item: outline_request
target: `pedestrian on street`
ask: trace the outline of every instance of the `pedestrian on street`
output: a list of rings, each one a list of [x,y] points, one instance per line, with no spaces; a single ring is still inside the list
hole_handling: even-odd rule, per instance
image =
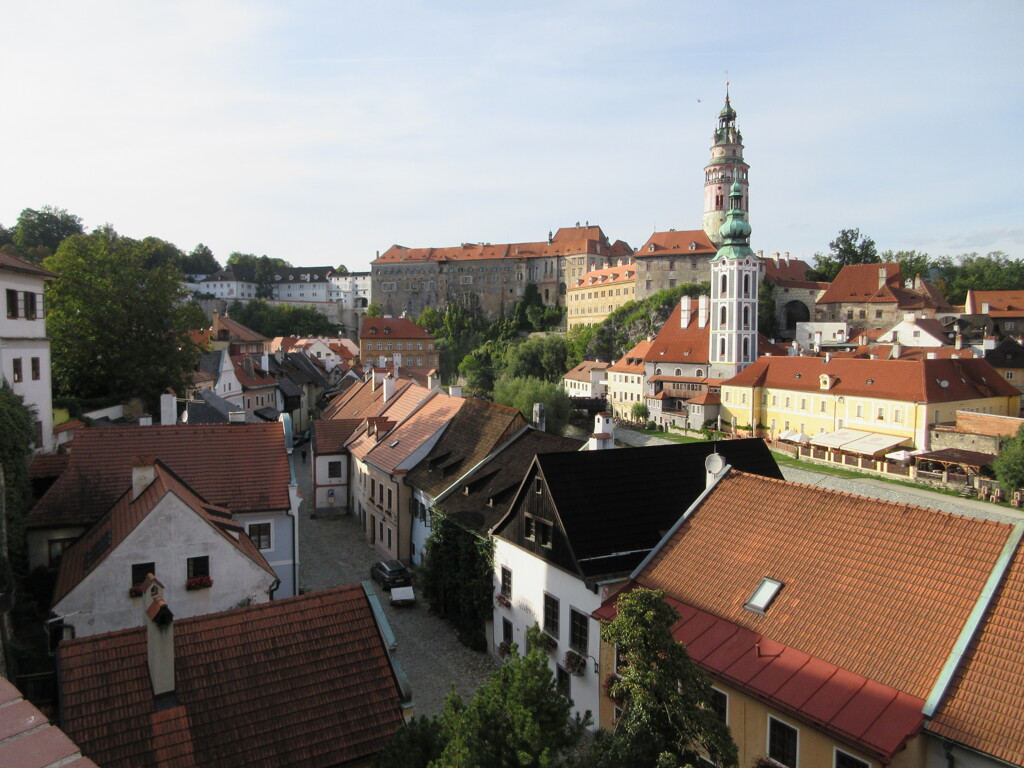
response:
[[[302,461],[305,465],[307,456],[307,452],[304,448],[301,452]]]

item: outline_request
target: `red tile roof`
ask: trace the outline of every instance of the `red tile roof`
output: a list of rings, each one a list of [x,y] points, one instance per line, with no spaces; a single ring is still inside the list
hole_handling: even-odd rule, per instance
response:
[[[762,357],[727,382],[725,386],[764,387],[802,391],[820,391],[819,374],[829,374],[837,379],[828,392],[835,395],[866,397],[921,403],[938,403],[994,397],[1012,397],[1021,393],[1006,381],[982,358],[896,360],[841,358],[790,357]]]
[[[1012,530],[1009,525],[731,471],[723,477],[636,577],[636,585],[663,590],[674,599],[732,627],[725,627],[741,639],[756,635],[765,656],[781,651],[778,665],[759,661],[746,639],[734,647],[725,630],[713,636],[693,633],[690,643],[709,642],[694,655],[709,671],[769,695],[771,703],[825,727],[876,754],[888,757],[920,724],[922,703],[928,696]],[[843,702],[843,697],[825,695],[799,679],[805,665],[813,662],[832,681],[866,678],[864,691],[874,689],[872,703],[861,701],[824,717],[815,702]],[[743,607],[765,577],[784,584],[767,610],[759,614]],[[856,713],[873,716],[858,729],[836,721]],[[910,704],[916,707],[916,724],[907,720]],[[757,499],[757,515],[750,514],[751,499]],[[902,734],[890,731],[899,723]]]
[[[777,263],[773,258],[764,257],[763,261],[765,265],[765,275],[766,279],[777,284],[808,283],[806,284],[827,288],[828,283],[817,283],[807,280],[807,273],[811,268],[809,264],[803,260],[780,258]]]
[[[669,255],[694,256],[708,256],[717,253],[717,249],[703,230],[687,230],[679,231],[672,230],[661,232],[654,232],[644,244],[637,251],[635,255],[637,259],[648,257],[659,257]],[[695,244],[695,248],[691,250],[691,244]]]
[[[408,471],[412,466],[402,466],[412,453],[445,428],[466,401],[462,398],[453,397],[437,392],[401,422],[363,456],[364,460],[385,472],[392,473]]]
[[[97,768],[92,760],[82,757],[80,750],[59,728],[50,724],[47,718],[34,706],[23,698],[19,690],[7,680],[0,676],[0,764],[8,768],[48,768],[57,764],[69,768]]]
[[[1024,765],[1024,731],[1022,727],[1024,694],[1024,548],[1019,546],[1013,562],[952,683],[944,702],[929,725],[928,730],[1015,765]]]
[[[326,420],[318,419],[311,422],[311,439],[314,454],[329,454],[343,452],[345,443],[356,429],[364,422],[359,419],[348,419]]]
[[[595,370],[600,371],[607,370],[611,364],[605,362],[585,360],[578,365],[563,376],[563,379],[577,380],[587,382],[591,382],[591,372]]]
[[[591,288],[635,282],[636,274],[636,269],[635,265],[604,268],[590,271],[577,280],[575,284],[568,287],[569,292]]]
[[[272,575],[277,576],[263,556],[233,517],[229,509],[211,504],[193,491],[189,486],[158,460],[154,464],[155,478],[137,498],[132,499],[131,480],[126,491],[95,525],[62,554],[58,576],[51,605],[55,605],[97,568],[136,528],[168,494],[174,494],[210,527],[212,535],[221,536],[243,555]],[[98,555],[89,557],[94,548],[99,549]]]
[[[388,339],[421,339],[433,341],[434,337],[425,329],[405,318],[364,318],[360,333],[360,340],[369,339],[383,340]]]
[[[534,258],[583,253],[597,253],[598,245],[607,250],[610,257],[630,255],[629,246],[620,240],[611,245],[598,225],[582,227],[560,228],[553,236],[550,243],[546,241],[504,244],[464,243],[459,246],[446,247],[408,248],[398,245],[393,245],[373,261],[373,265],[384,265],[394,263],[416,263],[478,260],[483,259]]]
[[[109,509],[131,483],[132,457],[151,456],[159,459],[201,495],[212,503],[229,507],[236,513],[290,509],[289,487],[291,475],[281,423],[148,426],[79,430],[67,469],[30,512],[27,525],[31,528],[90,525]]]
[[[353,585],[220,613],[192,617],[174,622],[174,640],[177,707],[157,712],[148,670],[145,626],[61,643],[59,654],[63,719],[67,733],[80,742],[83,752],[107,768],[136,768],[161,765],[199,765],[271,767],[283,765],[336,766],[372,756],[403,722],[400,689],[363,586]],[[183,762],[168,762],[176,754]]]
[[[40,454],[33,457],[29,466],[29,476],[32,478],[42,478],[59,476],[66,468],[69,462],[70,458],[69,454],[61,454],[48,455]]]
[[[678,303],[652,342],[650,348],[645,355],[645,360],[654,364],[693,363],[707,364],[709,360],[710,318],[710,307],[708,311],[708,321],[703,328],[699,324],[698,300],[692,300],[688,316],[683,318],[682,302]],[[758,337],[758,354],[785,354],[785,348],[773,344],[759,332]]]
[[[323,419],[338,419],[363,418],[379,415],[389,404],[384,401],[384,388],[380,382],[375,385],[372,378],[350,388],[333,400],[323,413]],[[395,382],[396,388],[395,392],[396,396],[415,383],[411,380],[400,378]]]
[[[1005,312],[1012,315],[1016,315],[1024,311],[1024,290],[995,290],[989,291],[969,290],[968,295],[968,302],[964,310],[969,314],[980,314],[982,310],[982,304],[986,302],[989,304],[989,314]]]
[[[927,281],[921,280],[919,290],[903,287],[899,264],[893,263],[865,264],[844,266],[824,294],[816,300],[818,304],[841,303],[885,303],[896,304],[899,309],[914,309],[927,308],[952,310],[947,301]],[[879,285],[880,270],[885,272],[884,284]]]
[[[644,340],[637,344],[615,363],[607,369],[610,372],[622,372],[642,375],[644,372],[644,359],[651,347],[652,341]]]
[[[252,389],[274,387],[278,386],[276,380],[259,366],[250,355],[234,355],[230,358],[237,378],[243,389]]]
[[[227,330],[230,341],[253,342],[267,342],[271,340],[226,315],[219,315],[215,319],[213,331]]]

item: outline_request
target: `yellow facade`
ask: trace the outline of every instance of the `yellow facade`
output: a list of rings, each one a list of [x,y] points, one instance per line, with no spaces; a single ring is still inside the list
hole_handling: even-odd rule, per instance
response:
[[[574,286],[568,288],[566,297],[567,315],[567,328],[571,329],[578,325],[592,325],[600,323],[612,312],[627,302],[635,299],[636,282],[634,267],[619,267],[600,270],[586,275]]]
[[[635,373],[615,370],[615,367],[609,369],[606,382],[607,390],[607,400],[613,416],[629,421],[634,420],[633,408],[636,403],[644,403],[643,383],[644,379],[643,368],[641,364],[639,372]]]

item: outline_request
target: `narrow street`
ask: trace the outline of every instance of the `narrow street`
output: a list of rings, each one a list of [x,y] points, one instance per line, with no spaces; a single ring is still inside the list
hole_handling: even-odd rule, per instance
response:
[[[461,644],[448,624],[431,614],[423,601],[412,607],[392,607],[380,585],[373,582],[398,643],[397,656],[409,678],[417,716],[437,715],[443,708],[445,698],[453,685],[461,696],[468,700],[496,667],[495,662],[486,654],[469,650]],[[355,516],[340,515],[311,517],[311,458],[304,465],[299,447],[291,458],[304,498],[300,510],[300,585],[307,592],[368,580],[370,567],[378,558],[363,536]]]

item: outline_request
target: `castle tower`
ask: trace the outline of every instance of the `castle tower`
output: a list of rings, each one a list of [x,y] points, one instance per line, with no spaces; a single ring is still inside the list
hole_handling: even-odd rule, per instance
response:
[[[764,269],[763,260],[756,256],[749,244],[751,228],[741,207],[744,199],[744,184],[736,180],[731,186],[729,197],[731,204],[718,234],[723,244],[710,264],[711,274],[709,377],[729,379],[757,359],[758,292]]]
[[[703,229],[714,244],[721,247],[720,229],[725,222],[730,202],[727,198],[729,186],[734,182],[739,182],[741,191],[739,210],[748,213],[748,166],[743,159],[742,135],[736,126],[736,113],[730,102],[727,83],[725,105],[720,114],[711,149],[711,159],[705,170],[705,183]]]

